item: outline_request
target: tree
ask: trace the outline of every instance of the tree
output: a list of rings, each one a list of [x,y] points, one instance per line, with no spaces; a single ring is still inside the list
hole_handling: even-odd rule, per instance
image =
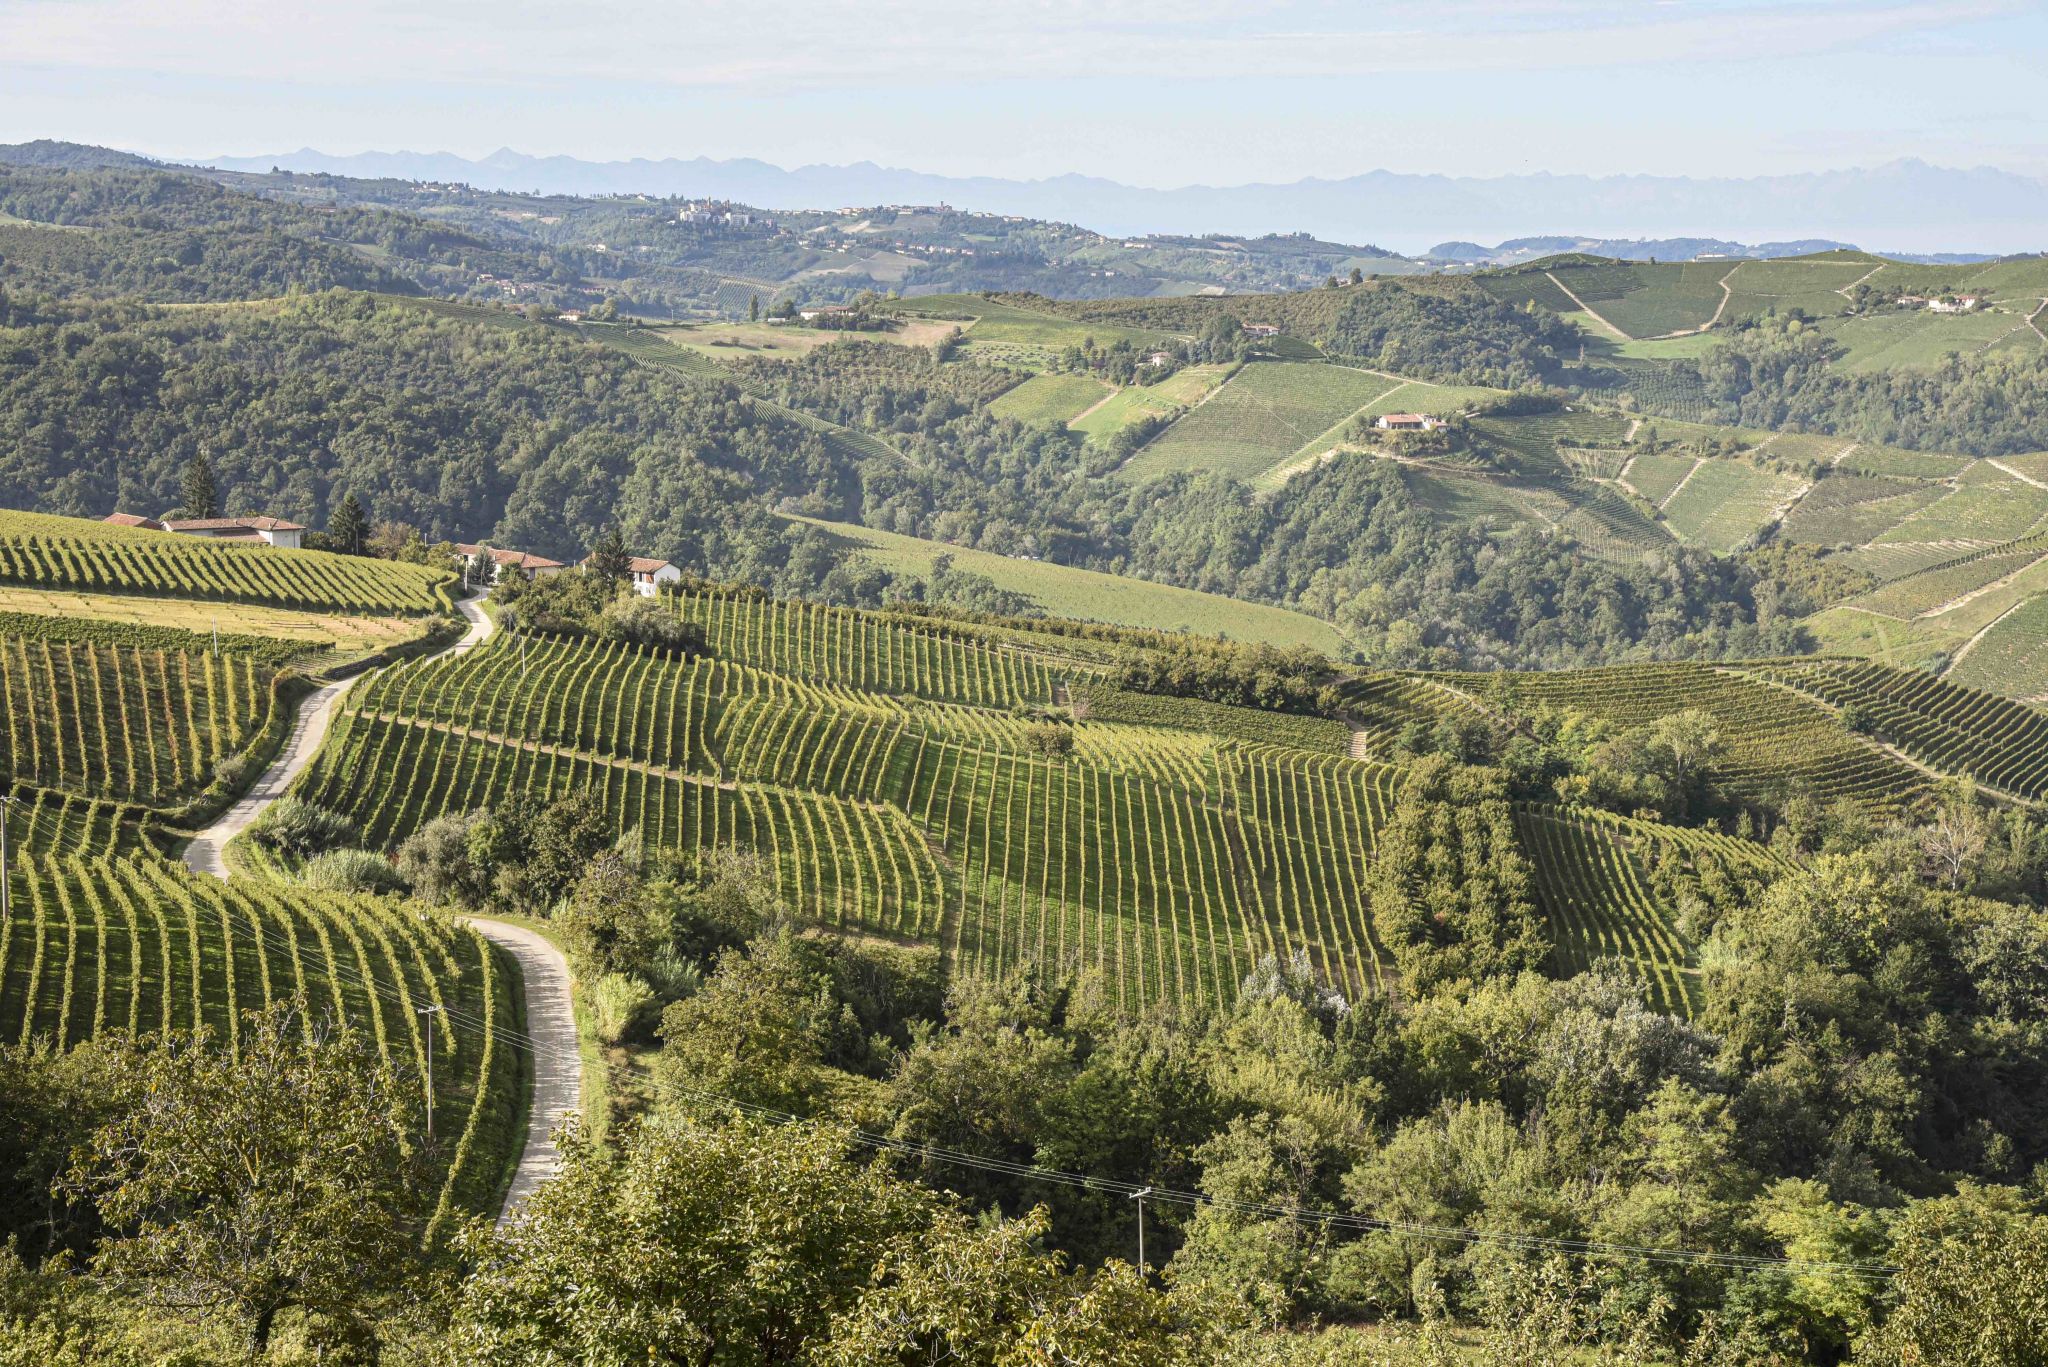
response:
[[[750,295],[749,310],[749,321],[758,322],[761,314],[761,305],[758,293]]]
[[[343,553],[357,555],[363,552],[369,532],[369,520],[361,500],[352,490],[341,500],[329,522],[328,538],[332,548]]]
[[[529,1198],[521,1221],[471,1237],[477,1271],[465,1283],[449,1329],[451,1345],[460,1360],[499,1363],[764,1363],[801,1361],[868,1283],[886,1249],[930,1223],[938,1197],[851,1158],[849,1137],[831,1128],[702,1118],[674,1112],[658,1114],[617,1145],[602,1148],[572,1133],[561,1174]]]
[[[1956,1197],[1925,1200],[1912,1206],[1900,1224],[1890,1260],[1899,1268],[1891,1283],[1898,1302],[1885,1324],[1866,1344],[1856,1361],[1918,1367],[2016,1367],[2048,1361],[2048,1218],[2033,1213],[2016,1190],[1965,1185]]]
[[[183,517],[197,519],[218,517],[220,502],[215,475],[208,456],[201,450],[188,464],[182,483],[182,511]]]
[[[434,1189],[422,1170],[420,1146],[407,1138],[419,1096],[379,1061],[374,1047],[352,1032],[306,1019],[303,1004],[282,1003],[265,1012],[247,1014],[232,1053],[205,1034],[173,1037],[132,1057],[121,1087],[121,1111],[78,1152],[64,1182],[72,1193],[93,1199],[114,1236],[104,1242],[93,1266],[107,1279],[160,1305],[187,1311],[230,1310],[243,1322],[252,1355],[266,1350],[278,1312],[296,1306],[351,1321],[372,1297],[400,1282],[416,1265],[422,1197]]]
[[[615,524],[605,528],[597,540],[586,563],[586,570],[596,578],[609,582],[623,584],[630,578],[631,560],[621,529]]]

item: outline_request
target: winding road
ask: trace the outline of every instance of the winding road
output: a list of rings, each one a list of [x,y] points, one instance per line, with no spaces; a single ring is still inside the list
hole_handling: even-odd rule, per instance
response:
[[[571,1001],[571,977],[565,957],[544,937],[522,926],[471,916],[465,920],[490,942],[503,948],[519,964],[534,1075],[526,1139],[499,1218],[501,1224],[513,1219],[521,1202],[555,1173],[560,1158],[553,1134],[565,1116],[578,1108],[581,1089],[581,1057]],[[361,675],[320,687],[300,702],[292,730],[276,757],[239,801],[187,844],[182,858],[192,872],[227,880],[223,848],[286,791],[316,753],[342,697]],[[496,624],[482,609],[480,596],[457,604],[469,628],[456,643],[430,659],[466,652],[488,640]]]

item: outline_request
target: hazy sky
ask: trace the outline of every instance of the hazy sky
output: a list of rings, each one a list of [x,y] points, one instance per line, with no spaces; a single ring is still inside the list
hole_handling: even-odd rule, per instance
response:
[[[1077,170],[1151,187],[1339,176],[1375,169],[1474,175],[1526,171],[1740,175],[1876,164],[1900,156],[2048,175],[2042,75],[2048,72],[2048,2],[2028,0],[1414,0],[1349,4],[1248,0],[864,0],[850,4],[710,0],[0,0],[0,141],[57,136],[177,158],[316,149],[563,153],[584,157],[753,156],[783,165],[864,160],[940,173],[1036,177]]]

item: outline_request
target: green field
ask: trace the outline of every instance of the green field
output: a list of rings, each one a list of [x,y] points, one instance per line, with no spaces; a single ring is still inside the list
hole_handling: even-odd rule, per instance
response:
[[[989,576],[1001,588],[1026,595],[1049,615],[1123,625],[1285,645],[1307,644],[1334,657],[1343,654],[1344,642],[1333,626],[1304,614],[1157,583],[1039,561],[1024,560],[847,524],[804,519],[838,536],[850,549],[900,574],[929,575],[934,556],[950,555],[956,567]]]
[[[1217,471],[1248,481],[1286,462],[1397,385],[1395,381],[1342,366],[1269,362],[1251,362],[1201,406],[1193,409],[1137,454],[1118,473],[1132,483],[1176,471]]]
[[[1688,455],[1646,454],[1636,456],[1625,464],[1619,478],[1651,503],[1661,506],[1703,462],[1699,457]]]
[[[1914,451],[1863,443],[1853,443],[1831,462],[1836,469],[1844,472],[1926,479],[1945,479],[1957,477],[1973,465],[1971,457]]]
[[[1100,441],[1125,426],[1145,418],[1170,414],[1198,403],[1227,377],[1228,368],[1215,365],[1199,365],[1184,368],[1156,384],[1127,386],[1091,410],[1071,421],[1069,427]]]
[[[1984,463],[1967,469],[1951,492],[1910,515],[1877,539],[1878,543],[1939,542],[1998,543],[2027,535],[2048,516],[2048,490],[2021,481]]]
[[[1775,518],[1777,509],[1798,493],[1802,483],[1790,476],[1759,468],[1740,459],[1706,459],[1661,506],[1662,517],[1671,530],[1686,542],[1721,553],[1731,552]]]
[[[2044,343],[2027,325],[2024,314],[1988,310],[1970,314],[1945,315],[1919,310],[1895,310],[1830,322],[1822,332],[1848,350],[1833,366],[1837,369],[1856,372],[1909,368],[1931,369],[1949,354],[1980,352],[2003,340],[2022,349],[2039,349]]]
[[[1948,493],[1942,485],[1871,476],[1836,474],[1821,480],[1793,509],[1783,523],[1783,535],[1789,540],[1818,545],[1845,546],[1865,544]]]
[[[107,594],[132,594],[251,603],[277,607],[375,615],[437,613],[452,610],[449,573],[406,563],[260,545],[223,544],[171,533],[120,527],[95,521],[0,510],[0,583]]]
[[[2048,701],[2048,592],[2042,592],[2022,602],[2003,617],[1957,661],[1947,677],[1957,683],[2035,702]]]
[[[988,405],[988,411],[997,416],[1031,424],[1065,425],[1085,411],[1106,399],[1116,391],[1110,386],[1089,376],[1066,374],[1042,374],[1033,376],[1001,395]]]

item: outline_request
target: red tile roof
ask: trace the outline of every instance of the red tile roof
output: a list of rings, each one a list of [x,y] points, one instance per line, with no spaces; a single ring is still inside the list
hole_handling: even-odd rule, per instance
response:
[[[145,516],[118,512],[105,516],[102,521],[109,524],[158,530],[164,530],[165,524],[156,519]]]
[[[173,531],[240,530],[255,532],[266,531],[307,531],[303,525],[269,516],[244,517],[166,520],[162,526]]]
[[[564,568],[564,562],[525,552],[503,548],[491,547],[489,553],[495,562],[501,565],[512,565],[525,570],[556,568]],[[465,556],[474,557],[486,548],[479,544],[457,543],[455,547],[456,551]]]

